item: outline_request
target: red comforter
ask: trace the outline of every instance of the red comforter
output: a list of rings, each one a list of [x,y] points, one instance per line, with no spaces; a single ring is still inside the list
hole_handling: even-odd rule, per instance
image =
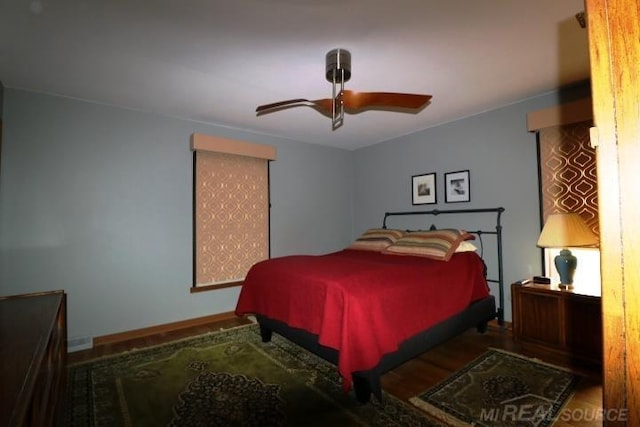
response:
[[[287,256],[263,261],[254,265],[247,275],[236,308],[236,314],[260,314],[318,335],[320,344],[339,351],[338,369],[343,379],[344,390],[351,388],[351,373],[375,367],[383,355],[395,351],[402,341],[463,310],[472,302],[487,296],[489,292],[483,273],[483,262],[475,252],[457,253],[447,262],[412,256],[387,255],[369,251],[345,250],[321,256]]]

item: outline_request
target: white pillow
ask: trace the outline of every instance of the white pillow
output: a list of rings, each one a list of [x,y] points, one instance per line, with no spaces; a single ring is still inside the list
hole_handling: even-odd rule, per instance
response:
[[[462,252],[467,252],[478,251],[477,247],[468,241],[462,241],[457,248],[456,247],[455,253]]]

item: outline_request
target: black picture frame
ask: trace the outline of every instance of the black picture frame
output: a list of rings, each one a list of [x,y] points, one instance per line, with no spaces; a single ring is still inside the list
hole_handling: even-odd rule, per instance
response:
[[[445,202],[447,203],[470,202],[470,174],[469,170],[458,171],[445,173]]]
[[[437,203],[436,177],[436,173],[425,173],[427,174],[413,175],[411,180],[412,184],[412,205],[434,204]]]

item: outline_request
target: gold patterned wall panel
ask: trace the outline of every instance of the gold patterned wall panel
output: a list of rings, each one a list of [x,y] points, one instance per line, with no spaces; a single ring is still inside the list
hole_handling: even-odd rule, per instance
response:
[[[590,146],[589,131],[592,124],[591,120],[572,124],[548,127],[539,130],[541,184],[543,215],[543,220],[546,221],[547,216],[554,213],[569,212],[579,213],[593,231],[599,236],[598,223],[598,215],[596,165],[596,150]]]
[[[243,280],[250,267],[255,263],[268,258],[269,207],[268,192],[268,160],[232,154],[198,151],[196,155],[195,168],[195,285],[199,286],[223,283]]]

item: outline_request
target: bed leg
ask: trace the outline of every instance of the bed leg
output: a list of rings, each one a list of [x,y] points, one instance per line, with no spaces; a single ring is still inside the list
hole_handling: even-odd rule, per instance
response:
[[[271,341],[272,335],[272,330],[268,328],[261,325],[260,326],[260,332],[263,344]]]
[[[504,327],[505,323],[504,318],[504,311],[501,307],[497,309],[496,315],[498,320],[498,324],[502,327]]]
[[[477,325],[477,331],[480,333],[484,333],[487,331],[488,327],[488,322],[486,321],[482,322],[479,322]]]
[[[352,377],[353,381],[353,385],[356,397],[359,402],[365,404],[369,402],[371,393],[371,389],[368,381],[364,378],[354,375]]]
[[[353,385],[357,400],[362,403],[369,403],[372,394],[377,398],[379,402],[382,402],[382,391],[380,383],[380,377],[376,371],[372,372],[358,373],[352,375]]]

